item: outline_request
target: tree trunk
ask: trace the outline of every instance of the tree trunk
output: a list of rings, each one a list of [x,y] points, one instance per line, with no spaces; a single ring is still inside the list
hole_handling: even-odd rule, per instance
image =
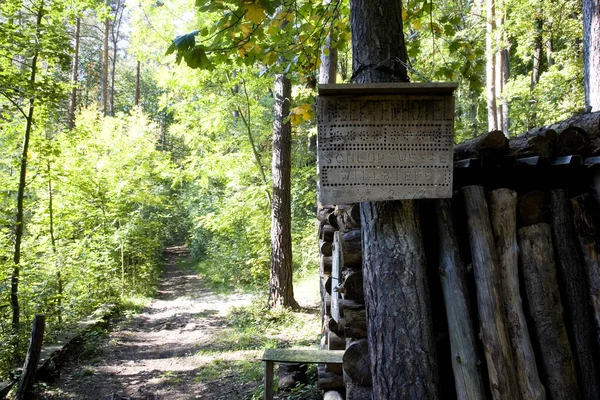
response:
[[[68,113],[68,126],[71,131],[75,127],[75,113],[77,105],[77,94],[78,74],[79,54],[80,36],[80,32],[81,18],[77,17],[76,21],[75,32],[74,55],[73,53],[72,67],[71,82],[73,86],[71,90]]]
[[[125,6],[124,2],[118,0],[115,5],[115,10],[113,23],[111,26],[112,52],[111,73],[111,80],[109,98],[109,115],[114,116],[114,106],[115,84],[115,74],[118,52],[118,45],[120,37],[120,29],[123,16],[123,10]]]
[[[485,399],[485,391],[481,377],[480,362],[476,349],[476,338],[470,311],[469,298],[464,267],[461,257],[452,219],[452,211],[451,200],[439,200],[436,204],[436,210],[438,223],[439,253],[440,265],[439,269],[450,338],[452,364],[457,396],[458,400],[477,399]]]
[[[515,191],[508,189],[499,189],[488,193],[490,205],[491,220],[499,258],[499,262],[507,324],[513,351],[521,399],[545,399],[545,390],[540,380],[536,364],[535,356],[522,306],[522,301],[519,289],[518,256],[518,250],[516,224],[517,197]]]
[[[140,98],[141,90],[140,86],[141,70],[141,63],[138,59],[136,67],[136,76],[135,97],[135,106],[139,106],[140,104]]]
[[[560,281],[566,296],[566,323],[573,343],[573,351],[575,355],[582,398],[587,400],[600,399],[599,367],[594,356],[595,330],[593,326],[585,275],[581,258],[577,250],[578,246],[576,242],[569,202],[566,190],[556,190],[551,192],[552,232]]]
[[[591,206],[588,194],[584,194],[571,199],[574,216],[574,224],[581,251],[584,258],[584,263],[589,289],[590,301],[592,305],[593,315],[596,327],[596,340],[600,346],[600,265],[599,261],[600,251],[597,241],[597,234],[590,211]]]
[[[495,26],[495,0],[487,0],[486,7],[486,92],[488,116],[488,131],[499,130],[497,116],[496,89],[495,84],[496,74],[495,55],[496,53],[495,38],[496,31]]]
[[[269,303],[271,307],[288,307],[297,308],[298,305],[294,298],[292,278],[292,249],[291,226],[291,206],[290,202],[291,190],[291,127],[290,122],[286,120],[289,114],[291,93],[291,81],[283,74],[276,74],[274,88],[275,103],[274,108],[272,178],[273,179],[271,221],[271,240],[272,246],[271,255],[270,286]]]
[[[12,328],[14,332],[18,332],[20,317],[19,294],[19,280],[21,264],[21,247],[23,238],[25,221],[24,216],[24,208],[25,190],[27,183],[27,175],[29,144],[33,126],[34,118],[34,113],[35,97],[32,96],[29,100],[29,105],[25,129],[20,166],[19,182],[17,196],[17,208],[15,222],[15,232],[13,262],[13,270],[11,278],[11,284],[10,301],[12,312]],[[29,86],[33,88],[36,81],[38,54],[39,50],[36,46],[34,52],[31,64],[31,71],[29,81]],[[37,13],[36,28],[36,32],[39,36],[44,12],[44,2],[42,0]]]
[[[319,72],[319,84],[336,84],[337,64],[337,49],[332,47],[331,46],[331,36],[329,33],[326,38],[324,46],[322,47],[321,56],[320,58],[321,62]]]
[[[496,24],[495,28],[497,33],[497,47],[495,71],[495,84],[497,112],[497,119],[498,129],[503,131],[506,136],[509,136],[508,128],[509,124],[508,117],[508,103],[504,93],[504,88],[508,80],[509,74],[509,55],[506,46],[507,39],[503,29],[504,21],[504,0],[496,0]]]
[[[530,85],[530,90],[532,93],[538,83],[541,72],[542,48],[543,21],[540,16],[536,17],[534,22],[535,28],[534,35],[532,61],[532,69]],[[538,15],[542,13],[541,8],[537,10]],[[535,121],[535,117],[533,120]]]
[[[599,0],[582,0],[583,22],[583,32],[584,76],[585,100],[586,111],[600,111],[600,4]]]
[[[548,397],[552,399],[578,399],[579,395],[573,358],[563,318],[563,313],[556,274],[550,228],[548,224],[543,223],[519,229],[519,246],[521,250],[521,262],[530,313],[540,349],[540,354],[544,370],[546,388]]]
[[[374,399],[436,399],[438,395],[438,377],[428,292],[425,257],[419,221],[415,201],[399,201],[395,202],[361,202],[361,217],[364,289],[368,321],[368,332]],[[377,2],[365,0],[355,0],[350,2],[353,60],[353,81],[357,83],[408,82],[408,77],[405,65],[407,58],[402,25],[402,3],[394,0],[384,0]]]
[[[109,62],[109,45],[110,23],[110,19],[106,16],[104,23],[103,51],[102,56],[102,64],[101,87],[101,101],[102,113],[107,116],[109,111],[108,106],[108,84]],[[110,8],[110,0],[106,0],[106,6]]]
[[[462,187],[468,219],[467,223],[472,256],[472,261],[476,285],[480,327],[480,336],[483,342],[492,394],[494,399],[516,399],[519,395],[517,379],[505,319],[505,314],[501,291],[501,279],[488,209],[483,189],[479,186]]]
[[[373,376],[373,399],[436,399],[438,379],[427,282],[425,257],[418,214],[413,201],[383,202],[361,203],[361,222],[363,229],[363,268],[368,334]]]
[[[14,399],[17,400],[22,400],[31,399],[32,395],[31,391],[36,378],[37,365],[40,357],[43,341],[45,326],[45,315],[35,315],[32,328],[29,347],[27,353],[18,389]]]

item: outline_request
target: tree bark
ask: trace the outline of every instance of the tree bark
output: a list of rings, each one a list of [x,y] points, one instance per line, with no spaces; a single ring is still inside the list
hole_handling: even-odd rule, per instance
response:
[[[425,256],[415,201],[361,203],[361,217],[364,289],[368,321],[368,337],[370,352],[374,399],[438,399],[438,377],[428,292]],[[353,81],[357,83],[408,82],[406,63],[407,58],[402,25],[402,3],[394,0],[384,0],[376,2],[365,0],[354,0],[350,3],[353,61]]]
[[[495,25],[495,0],[487,0],[486,5],[486,92],[488,116],[488,131],[499,130],[497,115],[496,90],[495,78],[496,80],[496,62],[495,53],[496,55],[495,36],[496,32]]]
[[[331,36],[332,35],[328,34],[325,40],[325,44],[323,45],[320,58],[321,62],[319,72],[319,84],[336,84],[337,64],[337,49],[331,46]]]
[[[600,111],[600,4],[599,0],[582,0],[583,24],[584,81],[585,95],[585,101],[586,111]]]
[[[597,241],[597,234],[590,211],[590,200],[588,194],[584,194],[571,199],[571,203],[573,208],[574,222],[575,229],[584,261],[585,270],[589,287],[590,300],[592,305],[593,315],[596,327],[596,340],[600,346],[600,267],[599,260],[600,250]]]
[[[368,321],[367,325],[372,367],[374,399],[437,399],[437,372],[426,271],[426,264],[419,220],[415,201],[361,203],[361,222],[363,229],[363,270],[365,297]]]
[[[594,356],[595,329],[593,325],[585,274],[582,261],[577,249],[578,245],[575,240],[575,235],[568,197],[566,190],[556,190],[551,192],[552,235],[561,285],[564,289],[566,296],[566,325],[572,339],[573,351],[575,356],[582,398],[587,400],[600,399],[599,367]]]
[[[292,278],[291,209],[290,199],[291,191],[291,123],[285,119],[289,116],[291,92],[291,81],[283,74],[277,74],[275,78],[274,91],[275,100],[274,111],[273,144],[272,177],[273,181],[271,220],[271,241],[272,245],[271,258],[269,303],[272,308],[279,306],[297,308],[298,305],[294,298]]]
[[[554,153],[554,147],[556,142],[556,138],[552,139],[546,136],[538,135],[534,135],[530,136],[520,136],[511,139],[509,145],[509,156],[517,158],[521,158],[537,156],[551,158]]]
[[[458,400],[477,399],[485,399],[485,392],[479,366],[481,364],[476,349],[476,342],[470,310],[469,299],[464,267],[461,257],[452,219],[452,211],[451,200],[439,200],[436,204],[436,209],[438,225],[440,271],[440,279],[442,286],[450,339],[452,363],[457,396]]]
[[[11,284],[10,301],[12,312],[12,328],[15,334],[18,330],[20,318],[19,293],[19,280],[21,264],[21,248],[24,232],[25,221],[24,214],[24,208],[25,190],[27,183],[27,176],[29,145],[34,121],[35,99],[33,95],[29,100],[29,104],[22,149],[20,165],[19,184],[17,194],[17,206],[15,222],[15,233],[13,259],[13,271],[11,277]],[[36,45],[31,64],[31,69],[29,81],[29,85],[32,89],[36,83],[38,57],[39,51]],[[37,12],[36,21],[36,34],[40,34],[43,16],[45,12],[44,7],[44,2],[42,1]]]
[[[502,284],[502,291],[507,321],[508,330],[512,346],[517,373],[520,394],[522,399],[546,399],[545,390],[540,380],[536,364],[535,356],[523,310],[519,286],[518,259],[518,249],[516,223],[517,195],[515,191],[508,189],[499,189],[488,193],[490,208],[491,219],[499,260],[500,272]]]
[[[500,156],[505,156],[509,150],[509,141],[502,131],[494,130],[465,141],[455,146],[454,153],[455,159],[461,159]]]
[[[574,362],[563,317],[563,313],[556,275],[556,270],[552,248],[551,232],[548,224],[543,223],[519,229],[519,246],[521,250],[521,262],[530,313],[540,349],[540,355],[544,369],[544,379],[548,397],[552,399],[578,399],[579,395]]]
[[[551,130],[558,134],[570,127],[577,127],[582,129],[587,133],[590,138],[600,138],[600,112],[592,112],[574,116],[568,119],[549,125],[532,129],[527,132],[527,135],[531,135],[544,134],[544,132]]]
[[[103,41],[102,64],[101,89],[101,101],[102,113],[107,116],[109,111],[108,106],[108,88],[109,60],[109,44],[110,24],[110,20],[107,16],[104,21],[104,34]],[[106,0],[106,5],[109,9],[110,5],[110,0]]]
[[[534,35],[533,45],[532,64],[532,69],[530,85],[530,90],[532,93],[538,83],[541,72],[542,48],[543,21],[540,15],[541,15],[542,11],[539,7],[536,11],[537,16],[534,21],[535,28]]]
[[[68,126],[71,131],[75,127],[75,113],[77,105],[77,94],[78,74],[79,54],[80,36],[80,32],[81,18],[77,17],[76,21],[74,43],[74,48],[72,64],[71,82],[73,86],[71,90],[68,113]]]
[[[483,342],[493,399],[516,399],[519,395],[517,379],[505,319],[505,314],[501,291],[501,279],[488,209],[483,189],[479,186],[468,186],[462,188],[468,217],[467,221],[477,293],[480,328],[480,336]]]
[[[29,347],[26,357],[19,385],[14,400],[23,400],[30,399],[32,395],[31,391],[36,378],[37,364],[38,364],[42,347],[45,327],[45,315],[35,315],[32,328]]]

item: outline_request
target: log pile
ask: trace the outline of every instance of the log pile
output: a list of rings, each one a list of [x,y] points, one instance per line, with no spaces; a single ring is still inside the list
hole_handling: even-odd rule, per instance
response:
[[[362,400],[371,398],[371,375],[367,339],[365,303],[363,288],[362,263],[362,250],[360,226],[360,211],[358,203],[353,205],[319,206],[317,216],[320,222],[319,234],[320,262],[323,326],[322,348],[333,350],[345,350],[343,370],[337,370],[328,366],[319,367],[319,387],[331,396],[331,391],[336,391],[341,399],[344,393],[346,399]]]
[[[496,130],[455,146],[454,199],[420,201],[424,245],[427,258],[431,303],[439,369],[439,398],[450,399],[600,399],[600,112],[575,117],[561,123],[535,129],[509,140]],[[332,398],[371,399],[373,395],[362,269],[361,242],[359,205],[319,205],[323,327],[323,348],[346,350],[342,372],[323,366],[319,384]]]

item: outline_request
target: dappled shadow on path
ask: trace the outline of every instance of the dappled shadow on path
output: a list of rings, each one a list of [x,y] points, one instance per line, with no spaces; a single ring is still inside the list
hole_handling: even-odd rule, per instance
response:
[[[209,291],[196,273],[183,267],[177,262],[181,257],[181,252],[166,252],[166,266],[156,298],[145,310],[132,319],[122,321],[97,351],[97,362],[82,359],[64,370],[55,392],[49,394],[44,398],[57,399],[135,399],[140,400],[149,399],[242,399],[257,386],[257,381],[220,387],[218,382],[204,382],[198,378],[212,358],[204,353],[213,343],[217,341],[227,325],[226,314],[231,307],[250,304],[250,296],[237,294],[217,295]]]

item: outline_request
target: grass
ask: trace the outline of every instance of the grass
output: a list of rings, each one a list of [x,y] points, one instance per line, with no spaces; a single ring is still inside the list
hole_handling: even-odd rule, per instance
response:
[[[222,332],[210,342],[199,347],[196,355],[205,358],[206,362],[199,370],[194,379],[197,384],[226,379],[232,379],[240,383],[254,382],[252,392],[248,394],[248,399],[261,399],[264,392],[263,379],[264,367],[259,358],[264,348],[317,348],[320,331],[320,317],[317,311],[313,309],[296,311],[284,308],[268,309],[266,298],[257,298],[251,305],[231,308],[227,316],[228,324]],[[309,375],[309,384],[299,386],[286,393],[283,398],[294,400],[319,398],[320,393],[316,386],[316,368],[311,368]],[[319,294],[317,285],[316,291],[302,290],[303,304],[315,304]],[[313,288],[314,282],[307,281],[297,284],[298,288]]]

